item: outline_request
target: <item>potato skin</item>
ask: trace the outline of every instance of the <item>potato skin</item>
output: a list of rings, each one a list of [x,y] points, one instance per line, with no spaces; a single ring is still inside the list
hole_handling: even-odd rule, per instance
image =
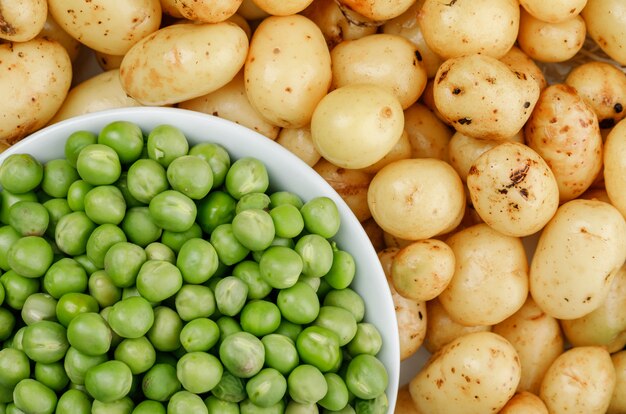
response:
[[[611,359],[613,363],[616,374],[616,382],[610,404],[607,410],[607,414],[621,414],[626,412],[626,350],[611,354]]]
[[[347,9],[355,12],[369,19],[376,21],[383,21],[391,19],[398,16],[407,10],[415,0],[370,0],[366,1],[360,0],[339,0],[340,4]]]
[[[626,4],[621,0],[588,0],[584,9],[582,10],[581,15],[585,21],[588,35],[596,42],[607,55],[622,65],[626,65]]]
[[[622,120],[611,130],[606,139],[604,150],[604,177],[606,192],[611,202],[621,213],[626,218],[626,120]]]
[[[438,118],[436,114],[427,107],[419,102],[404,110],[405,127],[412,149],[412,158],[436,158],[444,161],[448,159],[447,154],[447,148],[454,131]]]
[[[547,407],[539,397],[529,392],[524,391],[515,394],[507,403],[499,413],[500,414],[549,414]]]
[[[520,4],[525,10],[536,18],[545,21],[545,22],[556,23],[571,19],[578,15],[583,9],[587,3],[587,0],[553,0],[549,1],[539,0],[520,0]]]
[[[16,42],[22,42],[30,40],[36,37],[43,28],[47,18],[48,8],[46,0],[0,0],[0,39]]]

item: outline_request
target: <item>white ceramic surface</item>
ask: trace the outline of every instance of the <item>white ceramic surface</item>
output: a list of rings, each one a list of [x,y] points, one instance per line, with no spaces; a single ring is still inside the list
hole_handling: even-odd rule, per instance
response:
[[[253,156],[264,162],[270,175],[270,182],[273,189],[289,190],[307,200],[317,196],[328,196],[336,202],[341,216],[341,228],[334,239],[341,248],[350,252],[355,258],[357,265],[357,274],[353,286],[366,302],[366,320],[376,325],[381,332],[384,343],[379,356],[389,372],[389,385],[387,391],[390,407],[389,413],[393,414],[400,377],[399,344],[395,311],[382,268],[374,250],[365,232],[349,208],[331,186],[312,169],[298,158],[280,145],[257,133],[232,122],[212,116],[180,109],[139,107],[103,111],[70,119],[40,130],[0,154],[0,163],[11,153],[29,153],[41,161],[64,157],[64,142],[71,133],[78,130],[89,130],[97,133],[103,127],[112,121],[125,120],[135,122],[147,131],[161,124],[169,124],[180,128],[192,144],[202,141],[210,141],[223,145],[234,159],[244,156]]]

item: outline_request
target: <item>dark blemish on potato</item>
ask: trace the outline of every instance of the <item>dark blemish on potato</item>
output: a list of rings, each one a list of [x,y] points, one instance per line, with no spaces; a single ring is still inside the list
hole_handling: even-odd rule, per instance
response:
[[[212,114],[214,116],[219,116],[219,115],[218,111],[213,111]]]
[[[615,120],[612,118],[608,118],[601,120],[599,123],[599,127],[602,129],[607,129],[611,128],[615,126]]]
[[[460,88],[456,87],[455,87],[452,92],[455,95],[457,95],[461,93],[463,91]]]
[[[280,49],[281,48],[277,48],[277,47],[273,49],[273,53],[275,54],[279,54],[281,52]]]
[[[285,90],[287,93],[291,93],[292,92],[292,88],[288,86],[288,87],[285,88]]]
[[[576,8],[571,8],[573,9],[570,9],[569,13],[572,14],[576,13]]]
[[[419,319],[422,320],[423,320],[423,315],[421,311],[419,311],[418,314]]]
[[[458,119],[456,122],[460,123],[462,125],[470,125],[472,122],[471,118],[463,117],[465,118]]]
[[[517,78],[521,80],[527,80],[527,78],[526,74],[523,73],[518,71],[513,71]]]
[[[585,303],[589,302],[592,298],[592,296],[587,296],[583,302],[584,303]]]
[[[420,52],[418,51],[420,50],[416,50],[415,52],[415,56],[420,63],[423,59],[423,58]]]
[[[510,202],[508,205],[510,209],[519,210],[519,205],[516,203]]]
[[[451,367],[451,372],[454,374],[456,371],[455,367]]]
[[[444,71],[440,74],[438,81],[437,79],[437,82],[439,85],[446,77],[449,71],[449,69]]]
[[[492,85],[496,83],[496,78],[494,77],[487,77],[486,79],[485,77],[485,81],[490,84],[492,84]]]
[[[509,178],[511,181],[511,186],[518,184],[523,181],[526,177],[528,173],[530,166],[528,162],[523,168],[514,171],[510,174]]]
[[[621,103],[616,103],[613,108],[616,113],[621,113],[623,111],[623,107]]]
[[[508,189],[506,188],[501,189],[497,190],[498,192],[499,193],[504,195],[508,194]]]
[[[444,383],[443,379],[437,379],[436,381],[436,385],[439,389],[440,388],[442,387]]]
[[[8,22],[5,19],[0,9],[0,32],[6,35],[15,35],[17,32],[15,28]]]
[[[476,166],[472,165],[469,170],[468,175],[479,175],[479,171]]]
[[[551,118],[549,121],[549,123],[553,123],[552,124],[557,122],[557,118],[555,117]]]
[[[579,122],[582,128],[586,128],[590,125],[592,121],[587,121],[581,118],[579,118]]]
[[[569,302],[569,299],[566,297],[563,299],[567,302]]]
[[[393,114],[393,110],[389,107],[385,107],[381,109],[381,114],[383,118],[390,118]]]
[[[527,188],[523,188],[519,190],[520,195],[526,200],[528,199],[528,197],[529,193]]]
[[[523,106],[525,107],[523,108],[529,108],[531,104],[530,102],[526,101]]]
[[[445,5],[449,7],[453,6],[454,5],[455,5],[458,0],[451,0],[450,3],[446,4]]]

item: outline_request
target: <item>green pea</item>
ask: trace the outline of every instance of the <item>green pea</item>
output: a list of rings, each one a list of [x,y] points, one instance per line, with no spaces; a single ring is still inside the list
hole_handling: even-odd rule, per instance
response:
[[[42,320],[56,321],[56,312],[57,300],[45,293],[38,292],[29,296],[24,303],[21,312],[21,316],[22,320],[27,326]]]
[[[25,412],[18,408],[17,407],[13,402],[6,404],[6,413],[9,414],[26,414]]]
[[[39,279],[35,278],[27,278],[18,274],[14,270],[9,270],[0,277],[0,283],[1,281],[5,291],[5,303],[12,308],[17,310],[21,310],[27,298],[31,295],[39,291],[40,283]]]
[[[299,254],[295,251],[287,247],[279,246],[274,246],[267,249],[262,255],[259,263],[261,275],[266,282],[274,288],[281,289],[285,289],[294,285],[298,280],[303,268],[303,263]]]
[[[69,382],[69,378],[66,373],[62,362],[60,361],[48,364],[36,362],[34,371],[35,379],[49,388],[58,393],[65,389]]]
[[[240,412],[238,404],[234,402],[230,402],[222,400],[212,395],[204,399],[204,403],[207,408],[209,414],[239,414]]]
[[[208,392],[218,384],[221,378],[223,370],[222,364],[214,355],[204,352],[192,352],[184,354],[178,361],[177,366],[177,376],[184,389],[193,393],[198,394]]]
[[[154,309],[154,323],[146,335],[157,351],[170,352],[181,348],[180,336],[183,326],[183,322],[179,315],[173,310],[165,306],[160,306]]]
[[[217,283],[215,291],[215,298],[217,307],[221,314],[229,316],[235,316],[240,312],[247,300],[247,285],[240,279],[233,276],[229,276],[222,279]]]
[[[186,391],[179,391],[173,395],[167,405],[167,412],[171,414],[184,414],[188,413],[207,414],[208,410],[201,397],[193,393]]]
[[[86,355],[98,355],[107,353],[111,345],[112,335],[111,331],[107,323],[99,313],[88,312],[86,313],[81,313],[71,320],[67,328],[67,337],[70,345]]]
[[[365,400],[357,398],[355,402],[355,410],[356,414],[384,414],[388,412],[389,405],[388,400],[386,395],[384,393],[372,399],[367,399]]]
[[[115,183],[119,179],[121,172],[121,165],[119,157],[115,150],[106,145],[100,144],[91,144],[84,147],[77,156],[76,168],[81,178],[92,185],[107,185]]]
[[[294,206],[299,210],[304,204],[301,198],[297,194],[287,191],[277,191],[270,194],[271,205],[271,209],[285,204],[290,204]]]
[[[41,187],[44,192],[50,196],[56,198],[63,198],[67,196],[71,184],[80,178],[79,174],[76,169],[65,159],[55,159],[47,162],[44,166],[43,178],[41,182]]]
[[[319,369],[312,365],[304,364],[295,368],[289,375],[287,379],[289,396],[295,401],[299,403],[306,404],[316,403],[326,395],[328,388],[325,377]]]
[[[299,356],[294,343],[290,338],[281,334],[274,333],[264,336],[261,340],[265,350],[265,365],[276,370],[284,375],[289,374],[299,363]]]
[[[97,142],[105,145],[115,150],[122,164],[129,164],[140,158],[144,144],[143,134],[140,127],[136,124],[128,121],[115,121],[104,126],[100,131],[98,135]]]
[[[46,230],[45,235],[53,239],[54,239],[55,235],[56,227],[61,217],[71,213],[72,211],[66,199],[58,198],[54,198],[44,202],[43,205],[46,209],[48,213],[49,219],[48,226]]]
[[[183,280],[180,270],[174,265],[166,261],[160,261],[152,260],[144,262],[139,271],[136,280],[136,285],[139,292],[143,297],[149,301],[155,302],[159,302],[173,296],[179,291],[182,286]]]
[[[90,275],[88,282],[89,295],[96,301],[99,306],[103,308],[111,306],[120,300],[122,296],[122,290],[116,286],[110,276],[103,270],[98,270]]]
[[[49,214],[46,208],[40,203],[29,201],[19,201],[11,206],[9,213],[9,224],[19,233],[23,236],[43,236],[45,233],[49,223]]]
[[[85,378],[85,386],[90,395],[95,399],[105,403],[115,401],[123,398],[131,391],[132,375],[131,370],[127,365],[120,361],[114,360],[109,360],[91,368],[87,372]]]
[[[92,403],[86,393],[75,389],[69,389],[60,396],[57,404],[56,413],[81,414],[91,414]]]
[[[338,337],[340,346],[343,346],[349,343],[354,337],[357,331],[357,323],[352,313],[343,308],[334,306],[325,305],[320,308],[319,315],[313,323],[314,325],[326,328],[335,333]]]
[[[251,157],[244,157],[235,161],[231,166],[226,175],[225,182],[225,188],[235,199],[239,199],[246,194],[257,192],[263,193],[269,188],[269,177],[265,165],[258,159]]]
[[[191,147],[189,151],[189,155],[197,156],[205,160],[210,165],[213,175],[213,187],[216,188],[221,186],[224,182],[227,173],[231,164],[230,156],[224,147],[216,143],[202,142]]]
[[[165,230],[176,232],[182,232],[188,230],[195,222],[197,213],[197,209],[195,204],[192,199],[177,191],[173,190],[166,190],[153,197],[149,204],[149,210],[154,221],[157,225]]]
[[[262,342],[258,338],[251,334],[246,332],[237,332],[225,337],[219,348],[219,356],[225,368],[235,375],[244,378],[249,378],[255,375],[262,369],[264,362],[264,348]]]
[[[82,149],[88,145],[97,143],[97,135],[92,132],[88,131],[76,131],[71,134],[68,138],[65,143],[64,150],[65,157],[72,167],[76,167],[76,163],[78,158],[78,155]]]
[[[235,333],[243,331],[238,321],[233,318],[229,316],[220,316],[216,321],[219,328],[220,334],[219,344],[221,345],[228,336]]]
[[[197,318],[186,323],[183,327],[180,333],[180,341],[182,345],[187,352],[208,351],[219,341],[220,333],[217,323],[210,319],[206,318]]]
[[[8,252],[11,247],[21,236],[13,227],[8,225],[0,227],[0,268],[5,271],[9,271],[10,267],[8,263]]]
[[[153,242],[144,247],[146,255],[146,260],[158,260],[167,261],[174,264],[177,258],[173,250],[168,246],[160,242]]]
[[[41,383],[33,379],[24,379],[15,386],[13,395],[15,406],[19,409],[27,413],[34,413],[49,414],[53,413],[57,404],[57,397],[54,391]]]
[[[283,399],[274,405],[267,407],[262,407],[255,404],[249,399],[245,399],[240,405],[240,410],[241,414],[283,414],[285,410],[285,402]]]
[[[345,405],[347,406],[342,409],[337,411],[332,411],[324,409],[322,414],[356,414],[356,412],[352,405]]]
[[[114,354],[115,359],[126,363],[129,367],[134,375],[142,374],[152,367],[156,360],[156,351],[148,339],[144,336],[137,338],[128,338],[121,341],[115,349]]]
[[[334,201],[327,197],[316,197],[307,202],[302,206],[301,211],[304,221],[305,228],[308,232],[316,234],[328,239],[332,237],[338,232],[340,224],[340,218],[338,209]]]
[[[273,406],[282,400],[287,390],[287,382],[284,376],[278,371],[272,368],[264,368],[246,383],[246,389],[248,397],[253,404],[265,408]]]
[[[172,188],[182,193],[192,199],[198,200],[204,198],[209,192],[213,185],[213,174],[210,165],[202,158],[191,155],[183,155],[173,160],[167,168],[167,178]]]
[[[146,205],[135,198],[131,193],[128,186],[128,171],[122,171],[118,180],[115,185],[120,191],[124,199],[125,203],[128,208],[140,206]]]
[[[333,253],[333,258],[332,265],[328,273],[324,276],[329,285],[334,289],[346,289],[352,282],[356,272],[356,265],[353,256],[348,252],[341,250],[335,250]]]
[[[71,258],[65,257],[53,263],[46,272],[43,278],[43,289],[47,292],[54,298],[58,299],[66,293],[74,292],[78,293],[83,292],[87,289],[88,283],[88,278],[85,269],[75,260]]]
[[[201,285],[183,285],[181,289],[177,293],[175,299],[175,306],[177,312],[183,321],[190,321],[199,318],[208,318],[215,312],[216,306],[216,302],[214,293],[209,287]]]
[[[308,285],[317,293],[318,290],[321,284],[321,277],[316,277],[300,276],[300,281]]]
[[[244,380],[234,375],[227,370],[224,370],[221,378],[217,385],[211,389],[211,394],[222,401],[237,403],[243,401],[247,396]]]
[[[94,400],[92,406],[92,414],[131,414],[134,408],[134,403],[130,397],[124,397],[124,398],[117,400],[109,402],[103,402],[98,400]]]
[[[257,262],[249,260],[244,260],[244,261],[237,263],[233,269],[232,274],[245,282],[248,287],[248,299],[261,299],[266,297],[271,292],[272,288],[262,277],[261,275],[259,266]]]
[[[84,384],[86,374],[89,369],[102,363],[108,361],[108,356],[105,354],[94,356],[84,354],[74,348],[70,347],[67,352],[63,361],[65,371],[67,374],[71,382],[79,385]]]
[[[78,256],[86,253],[87,242],[91,234],[96,229],[96,224],[91,221],[83,211],[75,211],[60,218],[57,224],[55,232],[55,242],[60,250],[70,256]]]
[[[183,245],[188,241],[192,239],[203,238],[202,230],[197,223],[193,223],[189,229],[185,231],[181,232],[176,232],[164,230],[161,236],[161,242],[171,248],[174,253],[178,254]]]
[[[176,260],[176,265],[180,270],[184,280],[187,283],[199,284],[205,282],[214,275],[217,269],[219,261],[217,253],[212,244],[201,238],[193,238],[186,241],[181,247]]]
[[[304,404],[298,403],[294,401],[289,401],[285,410],[284,414],[319,414],[319,410],[317,404],[312,403],[310,404]]]
[[[112,330],[123,338],[138,338],[145,335],[152,326],[155,320],[155,313],[150,303],[142,297],[134,296],[122,300],[114,304],[108,318],[108,322]]]
[[[300,212],[299,209],[292,204],[282,204],[271,209],[269,213],[273,221],[274,227],[276,232],[276,236],[284,238],[293,238],[299,235],[304,228],[304,221]]]
[[[270,198],[267,194],[263,193],[251,193],[243,195],[237,202],[235,211],[237,215],[238,214],[245,210],[254,209],[267,211],[271,202]]]
[[[9,224],[9,212],[12,205],[20,201],[28,201],[37,202],[39,201],[37,196],[34,192],[30,192],[19,194],[12,194],[4,188],[0,193],[0,221],[5,224]]]
[[[153,197],[169,188],[165,168],[156,161],[149,159],[139,159],[130,166],[127,173],[126,182],[129,193],[138,201],[142,203],[147,204],[151,201]]]
[[[295,250],[299,253],[302,258],[303,264],[303,275],[311,277],[320,277],[325,275],[331,268],[333,261],[333,250],[329,242],[324,238],[316,234],[308,234],[299,239],[295,246]]]
[[[127,210],[124,218],[122,222],[122,228],[129,241],[140,246],[144,247],[158,240],[161,236],[162,230],[156,223],[151,215],[148,207],[134,207]]]
[[[30,362],[26,354],[21,350],[10,348],[5,348],[0,351],[0,386],[13,389],[17,383],[26,378],[29,378],[31,371]]]
[[[12,246],[7,253],[7,258],[9,266],[16,272],[22,276],[30,278],[37,278],[43,276],[53,261],[53,253],[52,248],[46,239],[39,236],[26,236],[17,240]]]
[[[361,354],[377,355],[382,346],[382,337],[376,326],[370,323],[363,322],[358,324],[355,336],[347,345],[346,349],[351,356],[355,356]]]
[[[126,209],[126,202],[122,193],[116,186],[110,185],[101,185],[90,190],[84,197],[84,204],[85,212],[92,221],[98,224],[103,224],[108,223],[117,225],[123,220]]]
[[[166,410],[163,404],[157,401],[149,400],[145,400],[138,403],[132,412],[132,414],[166,414]]]
[[[374,356],[367,354],[361,354],[356,356],[349,362],[346,373],[345,380],[347,386],[350,392],[358,398],[365,399],[371,399],[383,394],[388,384],[388,375],[385,367],[381,361]]]
[[[313,322],[319,314],[320,308],[319,300],[315,292],[311,286],[303,282],[298,282],[291,286],[278,292],[276,303],[283,317],[289,321],[298,324],[307,324]]]
[[[264,336],[273,332],[278,328],[281,320],[281,313],[277,305],[269,301],[263,300],[252,300],[244,305],[240,314],[240,322],[244,331],[249,332],[258,337]]]
[[[187,154],[189,150],[189,144],[186,137],[180,129],[170,125],[158,125],[149,132],[147,142],[147,150],[149,158],[158,162],[164,167],[168,167],[173,160]]]
[[[94,229],[88,239],[86,246],[86,253],[88,258],[99,268],[103,268],[105,256],[110,247],[119,242],[126,242],[127,240],[123,230],[117,226],[112,224],[102,224]]]
[[[35,362],[48,363],[52,363],[60,360],[64,357],[69,345],[66,335],[66,329],[60,323],[43,320],[30,325],[25,329],[22,342],[24,351],[29,358]]]
[[[39,161],[29,154],[11,154],[4,160],[0,166],[0,185],[5,189],[15,194],[26,193],[36,189],[41,183],[43,176],[43,167]]]
[[[147,260],[147,256],[146,252],[142,247],[132,243],[126,242],[118,242],[110,247],[107,251],[104,258],[104,269],[107,273],[115,285],[122,288],[133,286],[136,282],[137,276],[142,266]]]
[[[170,364],[164,363],[157,363],[144,374],[141,385],[142,391],[145,397],[152,400],[164,402],[169,400],[175,393],[181,389],[181,384],[176,375],[176,368]]]
[[[328,391],[324,397],[317,403],[322,407],[329,410],[335,411],[343,409],[349,403],[349,394],[348,389],[344,381],[338,374],[332,373],[327,373],[323,375],[327,381]]]
[[[303,328],[300,324],[296,324],[287,320],[283,318],[280,323],[279,326],[274,333],[282,335],[290,339],[294,344],[299,334],[302,332]]]
[[[249,250],[254,251],[264,250],[271,245],[275,235],[274,225],[271,216],[263,210],[257,209],[247,209],[237,214],[232,221],[232,226],[233,234],[240,243]]]
[[[365,312],[365,303],[358,293],[348,287],[344,289],[336,290],[331,290],[325,295],[323,303],[326,306],[334,306],[343,308],[352,313],[357,323],[361,322],[363,320]]]
[[[58,300],[56,308],[56,315],[57,319],[63,326],[67,327],[73,318],[82,313],[93,312],[98,312],[99,308],[98,303],[94,297],[83,293],[70,292],[61,296]]]
[[[83,180],[76,180],[69,186],[67,197],[67,201],[69,206],[72,211],[85,211],[85,202],[84,202],[86,194],[95,187]]]
[[[210,234],[220,225],[230,223],[236,214],[236,206],[237,202],[232,196],[225,192],[217,190],[209,193],[206,197],[199,201],[198,205],[197,220],[202,229],[205,233]]]
[[[342,361],[342,354],[337,335],[333,332],[323,327],[315,326],[308,326],[301,332],[296,341],[296,347],[300,357],[303,362],[314,366],[323,372],[333,371],[339,367]]]
[[[211,234],[210,241],[217,253],[220,260],[227,265],[232,265],[241,261],[248,255],[249,250],[238,241],[234,234],[232,225],[229,222],[216,227]]]

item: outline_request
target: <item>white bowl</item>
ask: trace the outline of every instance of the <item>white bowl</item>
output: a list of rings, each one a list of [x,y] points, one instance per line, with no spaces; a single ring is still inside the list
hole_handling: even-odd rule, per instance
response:
[[[389,414],[394,412],[400,373],[399,342],[395,310],[385,276],[375,251],[362,227],[347,205],[328,183],[304,162],[283,147],[258,133],[235,123],[216,117],[196,112],[173,108],[138,107],[110,110],[79,116],[47,127],[31,135],[0,154],[0,163],[10,154],[29,153],[42,162],[64,157],[64,143],[69,135],[78,130],[88,130],[96,133],[110,122],[121,120],[135,122],[146,132],[160,124],[170,124],[182,130],[191,144],[208,141],[223,145],[234,159],[250,155],[262,161],[267,167],[272,188],[294,192],[305,200],[318,196],[328,196],[336,202],[341,217],[341,227],[335,239],[340,247],[353,255],[357,264],[357,275],[352,286],[364,299],[366,306],[366,320],[378,327],[383,339],[383,346],[378,356],[387,368],[389,379],[387,394],[389,402]]]

